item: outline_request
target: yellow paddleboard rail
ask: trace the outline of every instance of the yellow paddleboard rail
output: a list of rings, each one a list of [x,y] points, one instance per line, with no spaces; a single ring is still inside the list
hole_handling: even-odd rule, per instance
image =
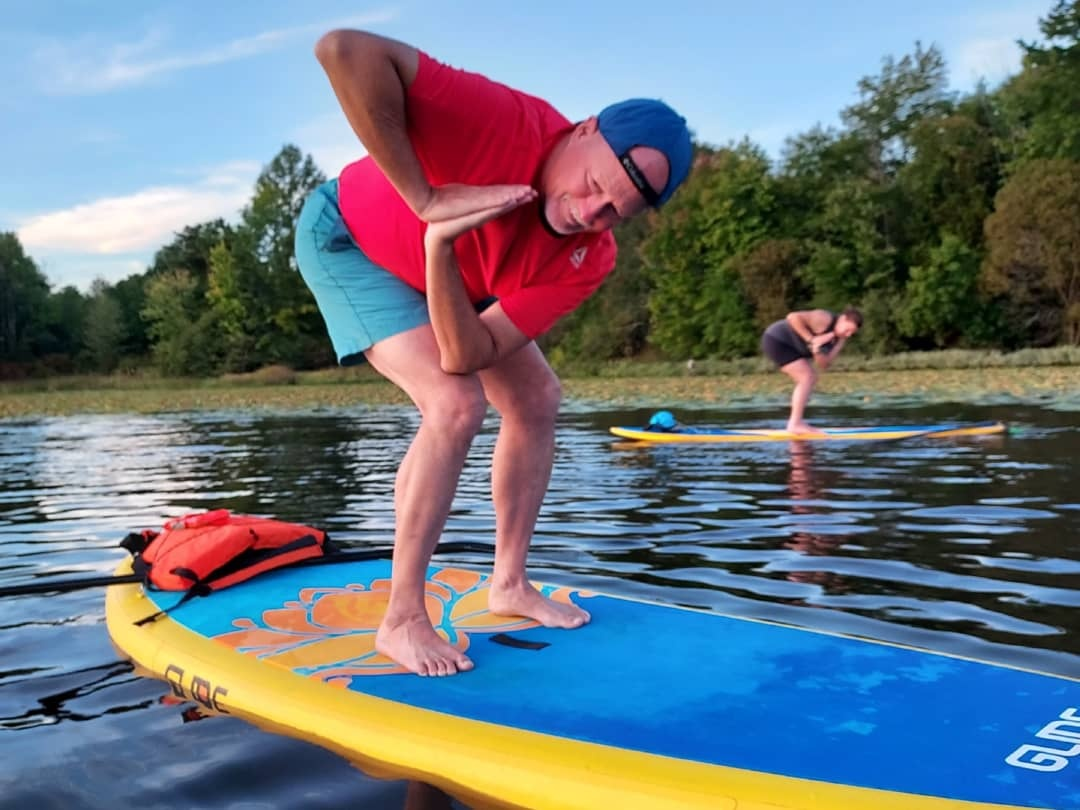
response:
[[[943,427],[939,429],[914,429],[899,427],[892,429],[868,428],[864,431],[853,429],[831,432],[799,434],[783,430],[753,429],[718,432],[666,432],[624,427],[612,427],[608,430],[617,437],[638,441],[662,444],[714,443],[735,443],[777,441],[876,441],[923,437],[944,438],[998,434],[1005,431],[1005,425],[1001,422],[964,427]]]
[[[378,777],[426,781],[477,808],[531,808],[541,810],[837,810],[1020,810],[1009,806],[955,801],[812,781],[664,757],[457,717],[379,698],[303,676],[193,632],[166,615],[139,627],[134,622],[158,611],[139,584],[110,586],[105,597],[108,632],[121,652],[148,673],[167,682],[175,696],[197,702],[211,711],[239,717],[265,729],[324,746]],[[116,573],[130,573],[127,562]]]

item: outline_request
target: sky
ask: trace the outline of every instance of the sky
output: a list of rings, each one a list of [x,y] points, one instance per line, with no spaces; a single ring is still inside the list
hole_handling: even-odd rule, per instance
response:
[[[701,0],[669,0],[651,5],[637,0],[521,0],[388,0],[380,4],[332,0],[36,0],[7,5],[0,41],[0,232],[13,231],[56,291],[70,284],[86,293],[97,277],[112,283],[145,270],[156,252],[184,228],[220,217],[234,222],[251,197],[258,172],[287,144],[296,144],[330,177],[365,152],[346,122],[312,49],[319,35],[336,27],[362,28],[409,43],[445,62],[481,73],[548,100],[570,119],[579,120],[624,97],[661,97],[686,117],[698,141],[717,146],[747,137],[778,159],[785,139],[819,125],[839,125],[839,112],[856,100],[858,79],[879,73],[885,56],[902,57],[920,42],[943,49],[953,90],[968,92],[981,77],[992,87],[1020,68],[1019,39],[1034,40],[1053,0]]]

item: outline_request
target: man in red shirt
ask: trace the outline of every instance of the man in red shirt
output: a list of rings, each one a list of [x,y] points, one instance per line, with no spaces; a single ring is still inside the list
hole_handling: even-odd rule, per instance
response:
[[[685,121],[661,101],[630,99],[574,125],[546,102],[478,75],[446,66],[410,46],[365,32],[341,30],[322,36],[315,50],[350,124],[369,154],[310,195],[297,224],[296,253],[301,274],[314,294],[341,364],[367,362],[406,392],[421,412],[421,425],[398,470],[395,493],[396,525],[390,602],[376,638],[377,650],[418,675],[446,675],[472,668],[470,659],[433,630],[424,603],[426,570],[447,518],[467,453],[490,404],[502,416],[492,464],[492,490],[496,516],[496,546],[488,607],[497,614],[530,617],[547,626],[576,628],[590,619],[579,606],[550,601],[528,583],[526,555],[552,468],[560,383],[533,340],[588,297],[614,267],[616,249],[610,227],[668,199],[689,172],[692,147]]]

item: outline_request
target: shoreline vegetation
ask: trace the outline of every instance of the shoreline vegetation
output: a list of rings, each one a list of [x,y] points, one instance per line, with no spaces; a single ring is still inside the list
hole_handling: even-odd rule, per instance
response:
[[[0,419],[116,413],[155,413],[221,410],[306,410],[371,405],[408,404],[405,395],[366,366],[298,372],[283,366],[269,366],[247,374],[228,374],[211,378],[167,378],[151,373],[63,376],[0,383]],[[1011,402],[1067,404],[1080,410],[1080,347],[1056,347],[1012,352],[948,350],[869,357],[848,356],[821,377],[814,398],[815,405],[855,404],[872,408],[898,402],[991,404]],[[750,405],[785,408],[790,394],[790,382],[759,357],[733,360],[699,360],[679,362],[628,360],[556,368],[563,381],[565,403],[594,403],[618,407],[686,406],[739,407]]]
[[[881,58],[880,69],[858,78],[851,102],[839,110],[837,125],[791,132],[775,159],[749,137],[720,144],[695,143],[691,175],[664,208],[618,223],[612,231],[619,248],[613,273],[586,299],[539,340],[563,380],[569,408],[605,403],[783,406],[790,398],[789,384],[758,356],[762,330],[794,309],[858,307],[866,321],[836,369],[825,375],[811,405],[858,402],[1015,402],[1017,396],[1072,409],[1078,402],[1069,368],[1080,367],[1080,266],[1077,262],[1080,189],[1080,0],[1054,0],[1037,24],[1042,37],[1021,44],[1021,68],[992,87],[982,82],[967,91],[951,88],[945,54],[935,45]],[[0,380],[25,380],[0,389],[0,417],[18,414],[241,408],[300,408],[405,401],[401,394],[364,371],[337,371],[322,315],[295,264],[294,230],[304,199],[327,179],[311,155],[288,143],[263,167],[237,221],[219,218],[182,226],[144,269],[118,281],[95,279],[87,290],[55,288],[14,232],[0,232]]]

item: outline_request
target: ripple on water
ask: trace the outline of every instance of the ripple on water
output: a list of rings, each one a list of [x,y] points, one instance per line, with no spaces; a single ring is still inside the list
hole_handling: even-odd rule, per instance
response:
[[[1006,408],[912,407],[901,414],[913,423],[1001,418],[1024,428],[997,442],[926,440],[908,443],[618,449],[605,431],[609,424],[637,424],[642,413],[577,407],[561,421],[554,469],[530,554],[530,574],[539,581],[865,637],[1076,676],[1080,671],[1080,502],[1080,435],[1068,413],[1019,407],[1010,400]],[[179,512],[220,507],[324,526],[345,546],[385,546],[393,539],[396,468],[419,422],[411,408],[355,406],[291,414],[218,413],[47,419],[0,423],[0,584],[27,583],[52,574],[106,574],[123,555],[116,544],[128,531],[155,527]],[[209,806],[297,806],[304,798],[280,783],[269,793],[244,793],[224,777],[244,769],[262,773],[267,762],[303,764],[296,784],[359,785],[359,795],[337,795],[327,806],[402,807],[402,790],[387,799],[384,784],[368,781],[334,757],[231,721],[181,725],[176,709],[159,703],[165,689],[118,664],[104,628],[101,591],[87,590],[45,597],[0,599],[0,677],[4,698],[0,729],[18,728],[23,745],[5,749],[5,763],[30,774],[55,761],[52,785],[69,806],[133,806],[148,801],[128,779],[60,787],[61,773],[80,773],[119,740],[157,774],[150,803],[160,799],[161,764],[183,762],[166,778],[201,781],[217,791]],[[496,423],[489,417],[466,463],[442,541],[495,542],[490,473]],[[688,414],[694,422],[775,424],[777,416],[748,405],[737,415],[700,409]],[[872,410],[834,408],[828,421],[842,426],[874,421]],[[488,569],[491,553],[439,553],[438,561]],[[189,765],[205,750],[214,750],[218,777]],[[20,798],[46,807],[43,788],[27,782]],[[193,805],[208,795],[188,793]]]

